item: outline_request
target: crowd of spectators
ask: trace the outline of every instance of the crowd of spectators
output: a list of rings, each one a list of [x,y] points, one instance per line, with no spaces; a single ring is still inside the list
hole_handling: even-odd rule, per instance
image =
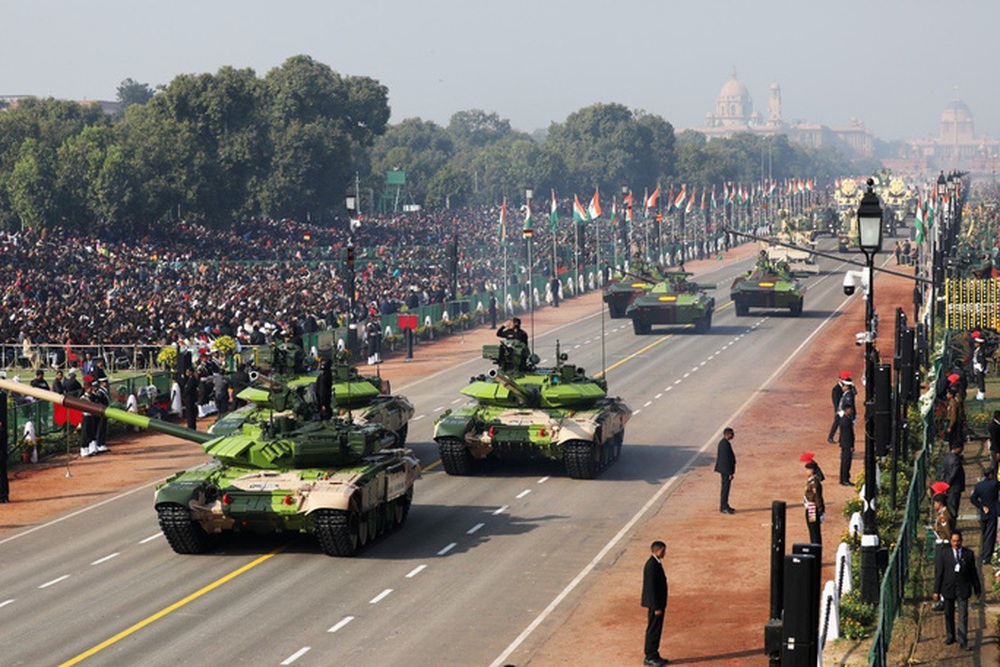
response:
[[[162,345],[199,336],[233,335],[250,344],[266,342],[275,331],[293,335],[344,322],[349,306],[343,261],[345,245],[351,240],[356,248],[356,308],[352,321],[392,314],[402,309],[451,300],[452,278],[446,262],[450,243],[458,235],[458,292],[465,295],[497,288],[503,279],[503,259],[498,232],[499,207],[471,210],[427,212],[365,217],[353,230],[347,220],[328,225],[289,220],[252,220],[221,230],[182,221],[148,236],[84,236],[59,229],[0,232],[0,344],[35,345]],[[508,211],[509,282],[525,279],[522,233],[523,212]],[[547,221],[536,226],[535,244],[551,247]],[[539,252],[535,271],[550,271],[548,256]]]

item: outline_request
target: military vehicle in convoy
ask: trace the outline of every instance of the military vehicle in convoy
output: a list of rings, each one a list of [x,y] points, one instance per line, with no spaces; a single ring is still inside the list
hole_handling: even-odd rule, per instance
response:
[[[364,376],[353,366],[347,363],[346,355],[334,353],[322,362],[320,372],[308,374],[304,370],[302,350],[294,345],[283,343],[272,348],[270,364],[271,376],[251,372],[252,386],[242,389],[236,397],[248,403],[222,416],[208,429],[212,435],[224,435],[238,432],[244,424],[269,421],[274,407],[269,403],[276,390],[298,393],[301,404],[317,407],[317,416],[327,417],[335,415],[360,425],[376,424],[397,434],[397,446],[404,445],[408,434],[408,423],[414,413],[414,405],[404,396],[391,394],[390,382],[378,376]],[[325,382],[329,405],[324,406],[322,382]]]
[[[737,316],[747,316],[751,307],[764,308],[787,308],[792,316],[798,316],[802,313],[806,286],[794,277],[785,262],[772,262],[763,251],[754,269],[735,279],[732,285],[730,294]]]
[[[614,319],[619,319],[627,317],[627,309],[636,298],[652,289],[657,282],[663,279],[661,271],[656,267],[646,263],[637,251],[631,260],[628,271],[624,273],[621,277],[610,282],[603,292],[603,300],[608,306],[609,318]]]
[[[538,358],[519,340],[483,346],[483,357],[492,360],[497,367],[485,374],[474,377],[462,393],[474,399],[475,403],[443,413],[435,423],[434,438],[438,444],[444,470],[451,475],[473,475],[480,460],[515,458],[546,459],[562,463],[569,477],[589,480],[619,458],[624,440],[624,427],[633,412],[621,399],[609,397],[605,379],[588,377],[583,368],[567,363],[568,356],[556,346],[556,364],[551,367],[538,367]]]
[[[217,437],[138,414],[0,379],[0,389],[31,396],[59,406],[200,443],[212,461],[170,477],[156,489],[154,503],[162,531],[175,553],[192,554],[208,551],[216,535],[234,532],[292,532],[314,534],[322,550],[330,556],[351,556],[376,537],[402,525],[408,515],[420,466],[411,450],[399,448],[397,435],[374,424],[358,425],[336,418],[325,420],[309,419],[313,407],[302,405],[296,392],[278,392],[269,399],[274,410],[269,422],[246,422],[237,433]]]
[[[681,271],[664,273],[664,279],[658,282],[647,292],[636,298],[627,309],[627,316],[632,320],[634,333],[638,335],[650,334],[653,325],[693,325],[696,333],[705,333],[710,330],[715,301],[705,290],[714,289],[716,285],[700,285],[689,280],[690,273]]]

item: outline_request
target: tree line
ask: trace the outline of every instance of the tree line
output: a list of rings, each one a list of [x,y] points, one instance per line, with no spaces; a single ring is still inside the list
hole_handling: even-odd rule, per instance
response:
[[[659,116],[612,103],[588,106],[532,135],[516,130],[496,113],[475,109],[456,112],[446,126],[414,117],[389,126],[388,88],[368,76],[344,76],[308,56],[299,54],[259,77],[253,70],[224,67],[214,73],[180,75],[158,90],[126,78],[117,92],[124,111],[111,117],[97,106],[62,100],[27,98],[0,112],[0,228],[60,226],[105,233],[140,234],[174,219],[190,219],[221,227],[257,216],[328,220],[344,213],[344,195],[359,177],[365,211],[384,190],[386,171],[405,170],[411,201],[430,208],[498,204],[505,196],[519,202],[526,186],[546,194],[551,187],[562,197],[599,188],[610,195],[625,183],[637,191],[676,182],[708,185],[807,175],[822,182],[851,171],[851,164],[838,153],[790,144],[785,136],[759,137],[748,134],[706,142],[704,136],[689,130],[676,135],[671,124]]]

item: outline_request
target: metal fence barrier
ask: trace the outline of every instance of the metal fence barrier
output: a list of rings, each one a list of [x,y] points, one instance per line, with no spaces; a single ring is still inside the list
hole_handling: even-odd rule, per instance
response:
[[[945,328],[951,330],[968,330],[984,328],[997,329],[1000,322],[1000,281],[993,279],[961,278],[947,278],[945,282]]]

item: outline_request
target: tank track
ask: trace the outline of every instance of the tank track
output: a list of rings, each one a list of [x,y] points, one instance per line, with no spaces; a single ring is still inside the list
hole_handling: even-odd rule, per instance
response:
[[[453,438],[439,440],[439,448],[441,461],[446,473],[450,475],[459,476],[467,476],[473,474],[474,470],[474,462],[472,457],[464,443],[457,439]]]
[[[315,512],[313,516],[316,537],[324,553],[330,556],[350,557],[357,553],[359,541],[357,532],[358,526],[356,513],[340,510],[321,509]]]
[[[575,479],[592,479],[608,467],[619,458],[625,431],[621,431],[610,439],[599,446],[600,461],[594,460],[592,442],[581,440],[567,442],[564,446],[564,461],[568,477]]]
[[[190,511],[183,506],[171,504],[157,507],[158,518],[160,527],[172,549],[179,554],[199,554],[207,551],[209,544],[209,536],[198,524],[191,519]]]

